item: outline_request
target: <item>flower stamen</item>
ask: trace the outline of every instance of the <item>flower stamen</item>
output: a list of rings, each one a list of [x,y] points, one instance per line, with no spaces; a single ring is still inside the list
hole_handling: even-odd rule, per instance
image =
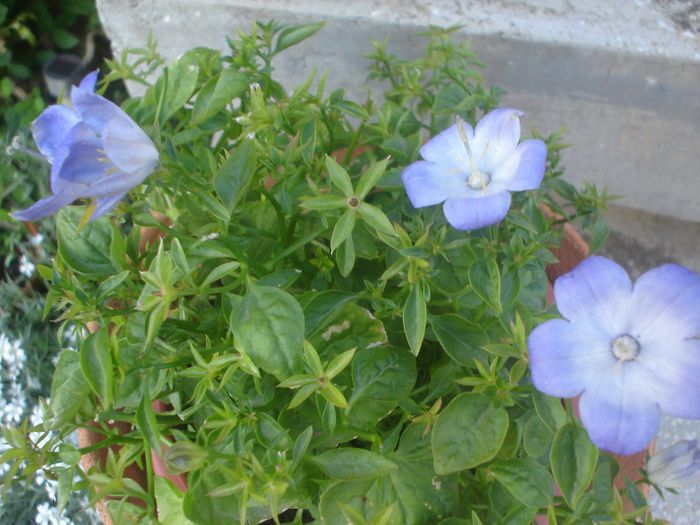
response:
[[[640,350],[640,344],[635,338],[627,334],[623,334],[613,339],[611,346],[611,350],[614,356],[621,362],[635,360]]]
[[[490,182],[490,176],[487,174],[480,171],[477,165],[476,159],[471,149],[467,132],[466,132],[464,120],[458,116],[455,119],[458,133],[463,144],[470,162],[471,173],[467,181],[467,185],[472,189],[477,190],[484,190]]]

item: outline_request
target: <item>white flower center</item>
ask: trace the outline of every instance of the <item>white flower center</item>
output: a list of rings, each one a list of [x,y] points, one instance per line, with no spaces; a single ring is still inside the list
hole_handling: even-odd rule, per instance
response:
[[[624,334],[617,337],[612,341],[611,350],[614,356],[621,361],[630,361],[636,358],[640,350],[640,344],[635,338],[627,334]]]
[[[458,133],[462,141],[470,163],[471,173],[467,181],[467,185],[472,189],[477,190],[482,190],[486,188],[490,181],[490,176],[486,173],[480,171],[477,165],[476,159],[469,144],[469,140],[464,121],[458,116],[455,118]]]

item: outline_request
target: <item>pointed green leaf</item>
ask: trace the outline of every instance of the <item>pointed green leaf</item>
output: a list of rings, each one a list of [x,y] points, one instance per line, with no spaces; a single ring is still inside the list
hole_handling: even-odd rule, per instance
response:
[[[396,464],[377,453],[364,449],[347,447],[334,449],[312,458],[313,463],[319,466],[330,479],[345,480],[358,480],[378,477],[389,473],[397,468]]]
[[[330,156],[326,155],[326,167],[332,184],[344,194],[347,199],[354,195],[354,192],[351,180],[347,172]]]
[[[420,282],[410,284],[410,291],[403,308],[403,327],[411,350],[414,355],[418,355],[424,338],[427,318],[427,307],[423,290],[423,284]]]
[[[254,142],[249,140],[245,140],[238,145],[214,177],[214,185],[219,196],[230,213],[233,212],[246,196],[252,180],[257,168],[257,153]]]
[[[376,186],[383,175],[384,175],[389,158],[388,157],[380,161],[372,164],[371,164],[363,174],[360,179],[357,186],[356,195],[362,201],[368,193]]]
[[[359,214],[366,223],[379,232],[391,236],[397,236],[391,223],[382,210],[376,207],[367,203],[363,202],[358,209]]]
[[[89,335],[85,340],[81,346],[80,353],[80,363],[84,374],[94,393],[99,397],[103,408],[110,408],[113,396],[113,382],[112,355],[107,327],[101,327],[98,331]]]
[[[275,55],[284,50],[310,37],[324,27],[325,22],[316,22],[314,23],[289,26],[280,31],[274,50],[272,54]]]
[[[446,474],[478,466],[493,458],[501,447],[507,433],[509,422],[508,414],[504,408],[493,408],[490,397],[482,394],[464,393],[454,398],[438,416],[432,434],[432,446],[435,470],[439,474]]]
[[[355,225],[356,217],[356,212],[351,209],[347,209],[337,221],[332,234],[331,241],[331,252],[334,252],[337,248],[342,243],[352,235],[352,232]]]
[[[285,291],[275,287],[261,286],[248,282],[248,289],[239,309],[232,313],[231,325],[235,338],[242,349],[258,367],[282,380],[295,373],[301,373],[304,336],[304,317],[301,307],[294,297]]]
[[[591,483],[598,458],[598,449],[590,440],[585,429],[573,423],[568,423],[559,429],[553,441],[550,456],[550,462],[553,475],[567,502],[574,509],[579,499]]]

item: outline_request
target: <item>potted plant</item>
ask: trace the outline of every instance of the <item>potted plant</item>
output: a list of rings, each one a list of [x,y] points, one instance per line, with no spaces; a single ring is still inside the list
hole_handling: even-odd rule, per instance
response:
[[[643,495],[631,480],[618,489],[612,484],[619,465],[609,452],[638,452],[641,440],[621,443],[583,414],[596,446],[567,400],[551,373],[552,349],[575,347],[574,338],[552,342],[552,321],[581,325],[572,304],[593,263],[606,276],[614,263],[596,257],[556,282],[554,290],[566,321],[547,302],[547,269],[571,222],[590,233],[592,252],[603,242],[605,195],[589,186],[580,192],[561,178],[559,135],[520,140],[520,111],[497,107],[499,90],[484,88],[474,55],[442,29],[429,31],[426,55],[414,61],[400,60],[375,43],[369,75],[386,83],[382,101],[350,102],[340,90],[325,94],[325,76],[314,76],[290,93],[273,78],[274,56],[320,29],[320,24],[284,27],[270,22],[230,42],[230,55],[197,47],[162,69],[152,85],[143,77],[163,63],[152,45],[113,62],[103,82],[134,78],[148,86],[143,96],[125,101],[123,111],[97,95],[94,73],[72,90],[73,108],[60,109],[34,124],[39,149],[53,164],[52,195],[14,216],[27,220],[57,212],[58,254],[52,266],[38,269],[51,286],[47,309],[83,329],[80,351],[64,351],[58,361],[45,429],[58,436],[38,447],[20,431],[14,432],[12,460],[44,465],[59,478],[59,494],[87,487],[94,502],[104,501],[114,523],[303,523],[446,524],[530,523],[543,513],[551,523],[652,523]],[[60,440],[77,428],[102,436],[78,449]],[[614,339],[620,361],[632,361],[632,341]],[[100,450],[103,456],[85,471],[80,468],[81,456]],[[160,475],[164,469],[187,477],[180,487]],[[593,317],[599,305],[587,295],[581,302]],[[142,484],[124,473],[131,465],[143,472]],[[621,493],[633,503],[633,510],[623,508]],[[694,299],[694,277],[686,275]],[[88,203],[68,206],[80,197]]]

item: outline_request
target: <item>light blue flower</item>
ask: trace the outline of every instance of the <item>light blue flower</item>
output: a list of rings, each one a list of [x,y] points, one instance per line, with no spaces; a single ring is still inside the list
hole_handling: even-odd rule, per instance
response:
[[[647,472],[650,481],[659,486],[667,488],[674,489],[700,481],[700,451],[697,440],[682,440],[669,447],[657,452],[649,461],[647,465]]]
[[[555,397],[573,397],[580,394],[580,415],[592,441],[600,448],[620,454],[633,454],[646,448],[658,430],[661,409],[674,417],[700,419],[700,279],[700,275],[675,264],[666,264],[645,273],[633,284],[623,268],[606,258],[594,256],[585,260],[571,272],[558,278],[554,286],[556,305],[564,319],[549,320],[534,329],[528,340],[533,385],[539,390]]]
[[[79,198],[96,198],[95,207],[90,219],[95,219],[112,209],[125,195],[127,191],[141,183],[158,165],[158,152],[153,143],[140,127],[121,109],[103,97],[94,93],[97,71],[87,75],[71,92],[72,107],[61,105],[51,105],[32,123],[32,130],[36,144],[42,154],[51,164],[51,176],[50,183],[52,195],[40,200],[27,209],[13,213],[13,217],[22,221],[32,221],[54,213]]]
[[[431,139],[419,150],[423,159],[406,167],[402,174],[402,180],[412,205],[417,208],[443,203],[443,209],[448,222],[458,230],[471,230],[498,223],[507,213],[511,204],[510,191],[534,189],[540,185],[544,175],[547,152],[545,143],[540,140],[526,140],[519,144],[521,110],[500,108],[487,113],[474,128],[457,117],[457,123]]]

